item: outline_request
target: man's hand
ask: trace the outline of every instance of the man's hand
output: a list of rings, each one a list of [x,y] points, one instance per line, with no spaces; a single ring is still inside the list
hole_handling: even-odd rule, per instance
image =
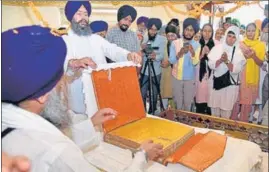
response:
[[[178,59],[182,58],[186,51],[186,50],[183,46],[178,53],[176,57],[178,58],[176,59]]]
[[[149,161],[150,160],[155,160],[161,156],[163,156],[163,146],[160,144],[156,144],[152,142],[154,141],[149,140],[144,142],[143,142],[140,147],[141,149],[145,150],[146,154],[147,153]]]
[[[141,47],[143,51],[147,46],[147,44],[142,44]]]
[[[161,64],[161,67],[166,68],[170,65],[169,61],[167,60],[163,60]]]
[[[94,126],[96,126],[102,124],[107,121],[112,120],[116,118],[117,112],[114,110],[110,108],[106,108],[102,109],[98,111],[93,115],[91,119]]]
[[[193,57],[195,56],[195,52],[191,44],[189,44],[189,49],[188,49],[190,52],[192,57]]]
[[[88,67],[88,66],[92,68],[93,69],[95,69],[97,66],[95,62],[90,58],[89,57],[85,57],[81,59],[77,59],[71,60],[69,61],[69,65],[72,69],[76,69],[75,70],[83,68],[84,69]]]
[[[141,64],[142,62],[142,58],[138,53],[132,52],[133,53],[129,53],[127,57],[128,61],[132,61],[136,64]]]
[[[2,153],[2,172],[30,172],[30,162],[26,157],[22,156],[18,156],[12,157],[6,154],[7,153]]]

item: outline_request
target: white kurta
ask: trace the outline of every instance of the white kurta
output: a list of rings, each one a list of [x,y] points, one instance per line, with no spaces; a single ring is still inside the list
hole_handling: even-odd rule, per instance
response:
[[[94,34],[87,36],[79,36],[75,34],[71,29],[67,35],[63,36],[67,46],[67,55],[64,67],[67,72],[72,75],[72,70],[68,68],[68,61],[72,59],[80,59],[86,57],[90,57],[98,65],[107,63],[105,57],[107,57],[114,61],[120,62],[121,61],[127,61],[127,56],[129,51],[123,49],[114,44],[109,43],[108,41],[98,35]],[[92,124],[89,118],[98,110],[96,103],[92,105],[92,108],[86,112],[86,106],[85,108],[83,89],[81,78],[78,78],[71,83],[68,87],[68,100],[70,108],[76,114],[71,116],[74,124],[71,129],[72,131],[72,139],[82,150],[90,143],[92,143],[92,138],[88,137],[90,130]],[[90,92],[90,102],[96,102],[94,92]]]
[[[38,115],[22,109],[10,104],[2,103],[2,131],[9,127],[16,128],[2,139],[2,151],[13,156],[22,155],[28,157],[31,162],[31,172],[97,172],[98,170],[86,160],[81,150],[67,137],[63,133],[50,123]],[[133,161],[128,168],[118,171],[131,172],[142,172],[145,164],[145,156],[141,153],[137,153]],[[91,129],[93,135],[88,135],[89,138],[94,135],[94,128]]]
[[[97,65],[107,63],[105,56],[116,62],[127,61],[127,56],[129,52],[126,50],[119,47],[115,44],[112,44],[100,36],[95,34],[91,34],[90,36],[79,36],[75,34],[71,29],[67,35],[63,36],[67,46],[67,55],[64,66],[67,71],[68,61],[72,59],[80,59],[86,57],[90,57]],[[85,109],[84,98],[82,92],[82,84],[80,78],[71,83],[69,89],[69,95],[68,99],[70,107],[75,113],[81,114],[85,114]],[[98,109],[93,109],[92,112],[95,113]],[[92,115],[91,113],[86,115]]]

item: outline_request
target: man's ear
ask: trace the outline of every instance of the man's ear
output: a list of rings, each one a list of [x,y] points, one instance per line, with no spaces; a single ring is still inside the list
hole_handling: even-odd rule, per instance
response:
[[[36,99],[40,104],[45,104],[48,99],[49,93],[50,92],[47,93],[44,95]]]

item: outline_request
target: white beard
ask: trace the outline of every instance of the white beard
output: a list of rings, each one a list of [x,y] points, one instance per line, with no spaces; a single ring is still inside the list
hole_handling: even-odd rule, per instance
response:
[[[44,118],[46,119],[58,128],[60,128],[62,129],[69,126],[71,124],[71,120],[70,117],[67,112],[68,110],[68,106],[64,103],[62,94],[60,94],[56,91],[55,87],[51,92],[49,96],[48,100],[45,105],[44,109],[41,113],[40,115]]]

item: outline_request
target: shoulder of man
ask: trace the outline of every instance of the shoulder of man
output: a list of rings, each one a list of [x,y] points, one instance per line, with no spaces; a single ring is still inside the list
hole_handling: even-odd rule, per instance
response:
[[[160,40],[164,41],[168,40],[167,39],[165,36],[161,35],[158,34],[157,36]]]

